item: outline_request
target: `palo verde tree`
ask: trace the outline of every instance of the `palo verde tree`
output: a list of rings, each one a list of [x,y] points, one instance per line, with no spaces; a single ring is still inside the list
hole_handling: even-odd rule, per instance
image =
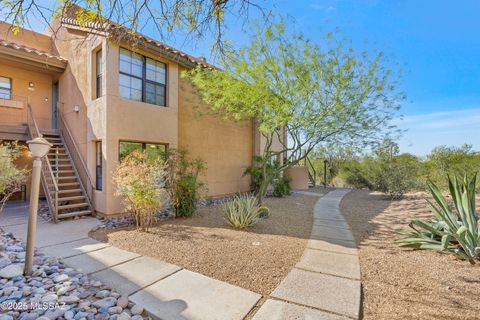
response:
[[[346,39],[336,40],[336,34],[328,34],[321,45],[312,43],[301,34],[287,34],[284,22],[280,22],[269,28],[264,29],[258,28],[246,46],[225,56],[222,62],[223,70],[198,68],[183,74],[191,81],[214,112],[229,120],[256,119],[259,131],[267,141],[261,158],[268,159],[272,156],[271,148],[273,139],[279,139],[283,145],[282,153],[287,160],[275,168],[280,172],[304,159],[320,143],[350,144],[363,145],[379,141],[385,132],[393,130],[390,121],[398,110],[400,101],[403,97],[396,89],[397,78],[385,65],[382,53],[371,56],[364,52],[356,52]],[[261,201],[274,174],[264,176],[258,196]],[[265,170],[271,161],[262,161],[258,164]],[[288,140],[282,137],[283,128],[287,128]]]
[[[254,0],[121,0],[63,0],[53,1],[47,6],[43,0],[0,0],[0,18],[12,24],[14,33],[21,27],[30,25],[31,21],[42,22],[49,26],[51,18],[63,14],[71,5],[80,6],[82,10],[77,11],[76,19],[87,27],[90,22],[102,22],[113,21],[133,30],[131,35],[148,27],[153,28],[159,38],[163,40],[168,40],[174,32],[180,32],[186,36],[189,41],[203,39],[207,36],[211,37],[213,48],[222,52],[227,43],[224,39],[226,30],[226,20],[229,15],[233,16],[240,22],[247,22],[252,13],[258,14],[268,21],[268,12]],[[57,30],[50,29],[53,35]]]

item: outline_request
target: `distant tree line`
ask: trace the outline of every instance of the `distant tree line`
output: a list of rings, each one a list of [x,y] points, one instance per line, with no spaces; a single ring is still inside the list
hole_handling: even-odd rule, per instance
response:
[[[400,153],[398,145],[390,139],[385,139],[383,143],[367,154],[362,154],[350,147],[328,145],[317,148],[312,156],[312,162],[321,183],[324,176],[324,160],[328,160],[327,171],[327,184],[337,186],[344,186],[381,191],[393,198],[401,197],[405,192],[412,191],[426,190],[428,181],[432,182],[445,191],[448,187],[448,176],[462,176],[466,173],[470,175],[480,171],[480,152],[473,150],[472,145],[466,144],[459,147],[440,146],[436,147],[425,157],[420,157],[407,153]]]

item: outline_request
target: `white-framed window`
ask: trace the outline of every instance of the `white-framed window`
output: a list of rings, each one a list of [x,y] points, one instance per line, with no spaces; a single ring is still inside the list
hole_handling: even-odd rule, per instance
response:
[[[11,78],[5,77],[0,76],[0,99],[11,100],[12,98],[12,82]]]

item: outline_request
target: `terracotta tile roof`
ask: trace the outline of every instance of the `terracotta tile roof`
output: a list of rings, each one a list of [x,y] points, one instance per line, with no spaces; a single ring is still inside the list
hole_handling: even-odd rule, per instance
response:
[[[160,41],[159,41],[140,33],[135,33],[135,40],[147,44],[155,46],[161,51],[172,58],[177,58],[179,62],[183,62],[190,66],[199,66],[209,68],[217,68],[217,67],[208,63],[202,59],[193,56],[172,47]],[[113,34],[117,33],[114,31],[119,31],[123,34],[131,34],[131,30],[126,27],[110,21],[100,22],[79,23],[76,19],[69,16],[63,16],[61,19],[61,24],[78,27]],[[70,11],[67,15],[73,15]]]
[[[61,62],[67,62],[67,60],[59,56],[51,54],[51,53],[22,45],[11,41],[3,40],[0,39],[0,46],[22,51],[29,53],[33,53],[39,56],[46,57],[46,58],[55,59]]]

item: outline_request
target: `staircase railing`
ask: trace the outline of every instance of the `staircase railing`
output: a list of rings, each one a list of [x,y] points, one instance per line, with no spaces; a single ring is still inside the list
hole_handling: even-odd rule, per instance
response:
[[[86,196],[86,199],[92,211],[94,210],[94,196],[95,188],[93,182],[86,165],[84,161],[79,148],[64,117],[62,112],[61,103],[57,103],[57,113],[59,120],[59,124],[62,131],[62,135],[63,141],[66,147],[66,152],[70,157],[74,164],[73,169],[75,173],[81,180],[80,186]]]
[[[58,221],[58,194],[59,190],[58,185],[58,165],[57,168],[57,174],[55,175],[50,163],[50,160],[47,154],[42,160],[42,170],[41,179],[43,187],[47,201],[49,209],[55,223]],[[33,139],[38,137],[42,137],[42,135],[35,120],[31,106],[28,100],[27,107],[27,123],[29,131],[30,137]],[[52,191],[51,186],[54,186]]]
[[[305,159],[305,162],[307,169],[310,181],[312,182],[314,188],[316,186],[316,182],[317,174],[316,170],[313,164],[309,158],[308,159],[308,155]]]

